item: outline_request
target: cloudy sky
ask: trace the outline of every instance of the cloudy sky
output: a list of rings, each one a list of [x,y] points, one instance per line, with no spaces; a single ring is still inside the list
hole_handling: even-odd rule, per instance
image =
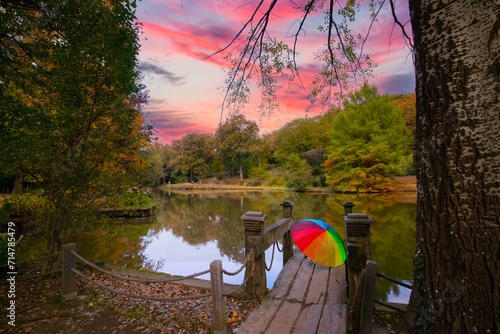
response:
[[[146,119],[156,130],[160,142],[167,143],[193,132],[214,132],[220,120],[224,81],[228,64],[220,57],[205,58],[228,44],[251,15],[260,0],[142,0],[138,5],[137,16],[142,25],[140,65],[144,83],[149,91],[149,104],[144,108]],[[379,20],[371,27],[369,39],[363,50],[379,64],[370,82],[378,87],[380,93],[414,92],[414,76],[412,60],[409,51],[405,46],[400,29],[394,25],[387,0],[379,15]],[[285,85],[278,93],[279,109],[269,118],[260,119],[255,107],[259,96],[255,93],[252,103],[245,110],[246,117],[257,122],[262,134],[271,131],[296,118],[306,116],[305,110],[309,105],[305,92],[296,81]],[[298,47],[300,52],[298,60],[302,79],[305,85],[313,78],[312,73],[320,68],[321,64],[314,60],[313,54],[325,44],[325,35],[318,31],[317,26],[323,22],[323,9],[310,16],[310,23],[304,27]],[[293,36],[302,13],[294,8],[293,4],[305,3],[305,0],[280,0],[275,9],[270,28],[275,37],[293,44]],[[408,21],[408,0],[396,0],[396,9],[401,22]],[[360,17],[355,23],[360,32],[368,30],[370,19]],[[312,108],[308,114],[313,116],[322,111],[320,107]]]

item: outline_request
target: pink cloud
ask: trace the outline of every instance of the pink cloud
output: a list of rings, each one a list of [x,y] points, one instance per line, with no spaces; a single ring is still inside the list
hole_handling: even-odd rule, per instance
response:
[[[224,76],[222,69],[228,69],[228,64],[220,54],[202,61],[205,56],[215,52],[229,43],[252,14],[258,1],[238,0],[228,0],[150,1],[139,3],[139,18],[143,24],[142,68],[149,71],[166,83],[157,91],[150,91],[151,103],[145,109],[151,112],[145,117],[153,122],[161,140],[165,142],[180,138],[190,132],[215,132],[221,110],[216,107],[222,103],[222,92],[207,94],[224,84]],[[370,37],[365,46],[365,52],[380,65],[371,81],[379,87],[379,92],[397,93],[414,89],[413,68],[398,27],[392,29],[393,21],[388,4],[371,28]],[[263,132],[283,125],[294,118],[304,117],[306,108],[311,108],[302,84],[308,88],[323,65],[313,57],[315,50],[324,48],[326,35],[317,31],[317,26],[323,23],[323,14],[321,9],[313,13],[299,35],[298,48],[300,54],[297,58],[302,85],[297,78],[293,82],[281,81],[282,89],[276,94],[281,109],[273,115],[272,119],[261,121]],[[291,1],[278,1],[272,19],[271,29],[278,39],[283,38],[291,45],[302,15],[301,11],[293,7]],[[256,91],[245,113],[249,119],[260,120],[256,110],[260,97]],[[405,23],[408,18],[408,1],[397,1],[397,10],[400,20]],[[364,15],[355,22],[360,30],[369,28]],[[319,106],[313,106],[311,113],[315,115],[323,109]],[[201,64],[193,66],[192,59],[199,59]],[[262,10],[266,10],[271,0],[266,0]],[[209,75],[211,80],[201,80]],[[191,58],[187,63],[184,58]]]

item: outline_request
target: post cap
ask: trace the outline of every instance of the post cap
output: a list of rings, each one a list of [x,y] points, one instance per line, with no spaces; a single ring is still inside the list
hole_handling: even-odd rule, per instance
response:
[[[367,224],[371,224],[374,222],[372,218],[365,214],[359,213],[350,213],[345,216],[344,217],[344,222],[347,223],[356,223]]]
[[[254,221],[263,222],[268,217],[261,212],[251,211],[249,211],[242,215],[240,219],[246,221]]]
[[[342,204],[344,207],[349,207],[351,208],[355,206],[355,205],[354,203],[350,201],[347,201]]]
[[[288,200],[284,200],[286,201],[283,201],[280,205],[284,207],[292,207],[294,206],[294,202]]]

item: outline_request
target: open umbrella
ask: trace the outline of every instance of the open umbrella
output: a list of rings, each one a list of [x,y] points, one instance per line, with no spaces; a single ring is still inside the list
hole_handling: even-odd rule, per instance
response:
[[[305,219],[296,222],[291,229],[291,234],[294,241],[301,251],[313,261],[324,266],[336,267],[342,265],[346,258],[346,254],[342,239],[333,227],[329,226],[326,222],[316,219]]]

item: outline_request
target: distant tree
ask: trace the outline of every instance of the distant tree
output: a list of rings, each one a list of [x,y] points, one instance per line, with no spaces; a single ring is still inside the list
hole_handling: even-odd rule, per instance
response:
[[[416,93],[407,93],[405,94],[398,94],[389,96],[394,104],[403,111],[403,117],[405,121],[408,130],[415,134],[416,132]]]
[[[51,254],[60,249],[63,240],[67,241],[72,229],[81,229],[93,214],[96,200],[136,182],[138,173],[144,165],[138,151],[148,145],[140,108],[146,97],[138,83],[137,58],[139,48],[138,39],[139,27],[134,13],[135,1],[106,1],[88,0],[62,1],[49,0],[26,2],[2,1],[0,16],[0,165],[9,168],[42,190],[41,195],[47,199],[43,219],[46,227],[47,253]]]
[[[389,97],[378,95],[376,87],[364,85],[359,91],[349,94],[344,103],[345,110],[341,112],[334,118],[330,134],[331,142],[328,148],[327,160],[324,164],[328,176],[327,183],[334,187],[336,191],[357,192],[375,192],[391,190],[393,186],[390,176],[396,174],[405,174],[411,165],[412,159],[411,148],[412,134],[405,131],[405,125],[401,110],[392,104]]]
[[[312,169],[305,160],[301,158],[298,154],[292,153],[287,156],[281,167],[284,171],[283,176],[285,179],[285,186],[296,191],[301,192],[311,185],[313,177],[312,176]]]
[[[186,182],[205,177],[207,177],[211,172],[210,166],[214,158],[214,136],[210,134],[191,133],[178,140],[173,141],[170,148],[170,159],[169,164],[178,174],[183,176]]]
[[[143,183],[150,185],[154,185],[162,183],[165,183],[167,176],[167,165],[168,159],[167,150],[166,146],[160,143],[154,142],[148,149],[143,151],[143,155],[146,165],[144,170]]]
[[[245,116],[241,114],[236,114],[227,118],[225,123],[220,125],[216,133],[218,153],[222,158],[222,161],[229,161],[234,160],[238,163],[240,179],[243,179],[243,159],[248,156],[257,151],[257,144],[259,129],[255,121],[247,120]]]

